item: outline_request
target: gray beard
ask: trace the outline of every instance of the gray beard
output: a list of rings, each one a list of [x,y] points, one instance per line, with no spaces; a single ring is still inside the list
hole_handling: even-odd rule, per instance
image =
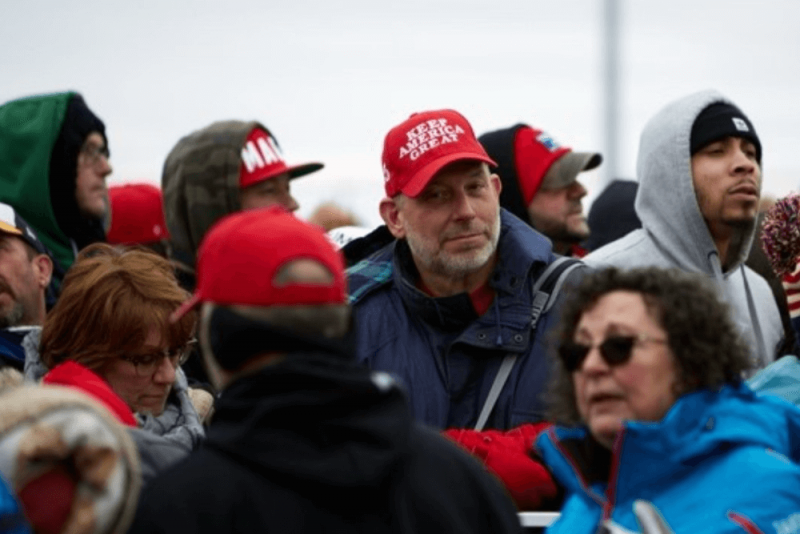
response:
[[[19,326],[25,314],[24,308],[22,304],[16,301],[8,312],[0,317],[0,328],[3,329],[16,326]]]

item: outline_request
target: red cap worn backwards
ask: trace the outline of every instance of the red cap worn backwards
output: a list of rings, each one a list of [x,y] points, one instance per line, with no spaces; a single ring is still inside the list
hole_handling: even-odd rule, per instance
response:
[[[484,162],[492,166],[497,166],[478,141],[470,124],[462,115],[453,110],[439,110],[413,114],[404,122],[390,130],[385,139],[382,157],[386,196],[393,197],[400,193],[412,198],[418,196],[436,173],[450,163],[461,160],[475,160]]]
[[[323,163],[310,163],[293,166],[287,166],[283,158],[282,152],[277,142],[272,134],[260,128],[254,128],[250,133],[241,152],[240,187],[243,188],[288,172],[289,178],[295,178],[323,169]]]
[[[207,234],[200,246],[197,263],[197,288],[195,294],[174,313],[171,320],[175,321],[201,302],[210,302],[221,305],[240,305],[253,306],[343,304],[347,302],[344,260],[321,229],[298,219],[281,207],[274,206],[266,208],[234,213],[220,220]],[[284,265],[299,259],[309,259],[320,263],[333,275],[333,281],[330,285],[293,283],[278,286],[273,281]]]

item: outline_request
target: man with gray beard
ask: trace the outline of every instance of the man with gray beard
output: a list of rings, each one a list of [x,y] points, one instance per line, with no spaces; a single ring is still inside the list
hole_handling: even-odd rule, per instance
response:
[[[387,133],[382,156],[386,197],[380,202],[380,212],[386,226],[348,244],[343,253],[353,265],[348,271],[350,299],[355,311],[357,358],[373,369],[391,372],[406,388],[414,417],[435,428],[465,427],[507,428],[542,419],[543,393],[547,383],[546,335],[557,319],[558,297],[551,299],[540,285],[550,274],[549,268],[556,258],[547,239],[498,205],[502,182],[488,167],[496,165],[476,139],[472,128],[464,117],[451,109],[417,113]],[[353,261],[354,249],[362,256]],[[563,275],[562,282],[576,272]]]
[[[12,207],[0,202],[0,368],[10,367],[22,372],[24,365],[25,355],[22,343],[26,335],[43,324],[46,312],[45,295],[53,274],[53,262],[48,251],[38,238],[36,233]]]

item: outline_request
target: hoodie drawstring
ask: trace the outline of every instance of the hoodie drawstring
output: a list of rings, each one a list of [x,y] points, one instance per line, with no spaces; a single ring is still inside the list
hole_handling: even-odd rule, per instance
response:
[[[759,350],[758,349],[762,365],[765,366],[769,364],[771,359],[767,352],[760,323],[755,306],[744,266],[745,265],[740,266],[744,283],[748,306],[748,310],[750,314]]]

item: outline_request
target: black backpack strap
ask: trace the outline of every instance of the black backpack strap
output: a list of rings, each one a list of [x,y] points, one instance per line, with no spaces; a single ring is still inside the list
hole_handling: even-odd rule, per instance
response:
[[[534,298],[532,307],[531,330],[535,331],[538,321],[542,314],[550,309],[569,274],[583,263],[576,259],[562,256],[550,263],[534,284],[532,290]],[[498,370],[474,428],[479,431],[483,430],[505,384],[512,371],[518,355],[514,353],[508,353],[504,358]]]

